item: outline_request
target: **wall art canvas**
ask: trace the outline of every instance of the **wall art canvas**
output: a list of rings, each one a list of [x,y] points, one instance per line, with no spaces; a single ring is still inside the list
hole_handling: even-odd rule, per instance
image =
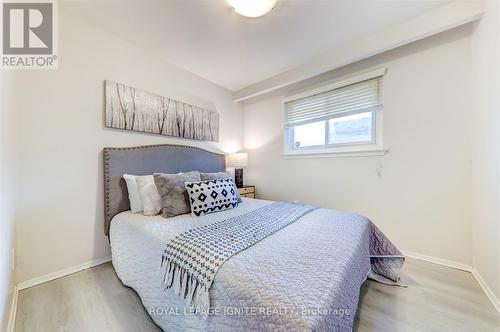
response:
[[[199,107],[170,98],[157,95],[118,83],[106,80],[105,85],[105,97],[106,101],[105,122],[106,127],[178,137],[197,140],[218,141],[219,123],[219,117],[217,112]]]

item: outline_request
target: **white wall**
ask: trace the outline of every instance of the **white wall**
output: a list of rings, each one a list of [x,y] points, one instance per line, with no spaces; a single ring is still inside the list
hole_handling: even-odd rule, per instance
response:
[[[473,157],[472,161],[473,179],[472,185],[473,199],[472,229],[473,239],[473,265],[479,272],[496,296],[497,302],[500,297],[500,195],[500,6],[498,2],[491,1],[486,3],[484,16],[477,26],[472,39],[473,76],[474,87],[473,124]]]
[[[390,153],[381,157],[319,158],[285,159],[280,156],[283,150],[283,127],[284,117],[282,100],[289,91],[282,90],[244,103],[244,119],[245,147],[249,154],[249,166],[246,172],[246,183],[255,184],[258,197],[276,200],[297,200],[329,208],[351,211],[368,216],[402,249],[442,258],[470,265],[472,261],[471,253],[470,202],[471,177],[470,166],[471,153],[470,108],[470,36],[473,26],[467,25],[382,54],[301,83],[301,87],[381,66],[388,67],[384,81],[383,113],[384,119],[384,142]]]
[[[59,70],[15,71],[5,72],[12,83],[11,93],[4,101],[4,105],[15,110],[17,124],[15,128],[17,157],[16,162],[17,180],[15,202],[15,211],[17,255],[16,280],[20,282],[92,260],[110,255],[109,245],[103,233],[103,193],[102,148],[106,146],[130,146],[161,143],[176,143],[199,146],[217,150],[238,150],[242,143],[242,107],[232,102],[232,92],[164,61],[159,55],[148,53],[104,32],[90,26],[64,11],[64,4],[61,3],[59,47]],[[214,103],[220,115],[220,143],[216,144],[186,140],[108,129],[103,128],[104,96],[104,79],[121,82],[147,91],[188,101],[196,99],[210,101]]]
[[[244,115],[240,106],[233,103],[230,92],[166,62],[158,55],[146,52],[84,23],[64,12],[64,3],[60,17],[60,69],[53,71],[2,71],[2,124],[0,270],[0,314],[7,312],[8,292],[12,285],[10,254],[15,216],[17,255],[16,281],[20,282],[74,265],[109,255],[109,247],[103,233],[102,164],[101,151],[104,146],[123,146],[162,143],[178,143],[236,152],[242,145],[242,121],[244,116],[245,147],[250,153],[250,166],[245,173],[245,181],[256,185],[261,198],[296,200],[361,213],[370,217],[402,248],[475,266],[496,294],[500,297],[500,238],[498,201],[500,194],[499,106],[498,95],[500,74],[490,69],[498,67],[498,4],[488,3],[486,16],[471,35],[472,26],[459,28],[334,71],[292,86],[289,90],[295,89],[379,66],[388,67],[384,88],[384,142],[391,152],[384,157],[281,159],[283,113],[282,98],[290,91],[281,90],[244,103]],[[220,144],[182,140],[103,128],[103,82],[106,78],[153,92],[189,101],[206,100],[214,102],[221,115]]]
[[[14,172],[13,159],[13,138],[14,132],[12,126],[14,124],[13,117],[13,110],[0,105],[0,331],[4,331],[7,327],[8,319],[11,307],[13,284],[14,284],[11,257],[11,250],[14,246],[14,222],[12,200],[13,190],[13,176]],[[7,94],[11,92],[9,89],[2,89],[2,80],[0,80],[0,101]],[[0,79],[3,75],[3,71],[0,71]]]

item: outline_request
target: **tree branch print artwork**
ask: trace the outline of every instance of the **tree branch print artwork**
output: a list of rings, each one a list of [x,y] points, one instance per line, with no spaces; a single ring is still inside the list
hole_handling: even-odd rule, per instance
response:
[[[106,111],[105,116],[105,127],[142,132],[199,140],[218,141],[219,123],[218,112],[209,110],[169,98],[156,95],[118,83],[106,80],[105,85]]]

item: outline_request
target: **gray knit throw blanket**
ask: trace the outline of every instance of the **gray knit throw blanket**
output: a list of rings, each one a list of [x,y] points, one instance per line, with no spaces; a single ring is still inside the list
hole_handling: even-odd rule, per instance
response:
[[[207,313],[210,307],[209,290],[220,267],[232,256],[248,248],[272,234],[296,221],[304,215],[316,209],[316,207],[285,202],[276,202],[246,214],[230,218],[184,232],[178,235],[167,244],[162,256],[161,270],[164,285],[166,289],[172,288],[176,294],[183,297],[191,307]]]

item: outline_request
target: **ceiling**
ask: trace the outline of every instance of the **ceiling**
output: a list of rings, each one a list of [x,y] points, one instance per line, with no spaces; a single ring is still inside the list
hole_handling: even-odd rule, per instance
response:
[[[442,1],[349,1],[279,0],[277,5],[269,15],[255,19],[244,18],[235,13],[224,0],[178,0],[174,1],[72,1],[63,3],[63,9],[97,27],[143,48],[160,54],[170,62],[231,90],[235,91],[300,65],[318,54],[337,48],[348,42],[422,14],[447,3]]]

